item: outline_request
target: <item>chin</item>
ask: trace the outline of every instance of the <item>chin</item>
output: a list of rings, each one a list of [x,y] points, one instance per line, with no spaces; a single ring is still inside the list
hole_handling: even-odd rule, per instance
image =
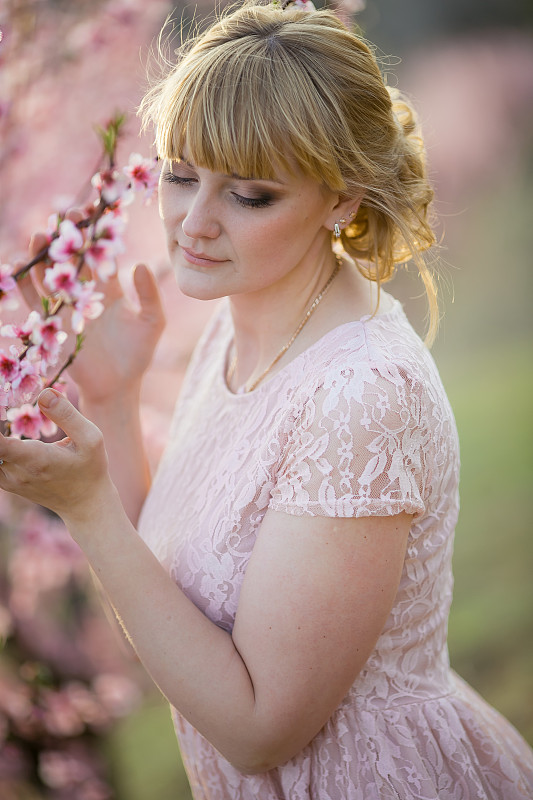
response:
[[[179,266],[175,272],[176,281],[179,289],[186,296],[194,299],[206,301],[220,299],[229,293],[208,276],[193,270],[183,269]]]

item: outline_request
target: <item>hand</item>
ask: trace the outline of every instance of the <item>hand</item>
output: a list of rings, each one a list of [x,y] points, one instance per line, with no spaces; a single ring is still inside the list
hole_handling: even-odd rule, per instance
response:
[[[108,473],[107,457],[101,432],[95,425],[80,414],[70,402],[56,390],[46,389],[39,397],[40,410],[67,434],[66,438],[51,444],[33,440],[22,440],[0,436],[0,488],[46,507],[58,514],[66,521],[87,519],[96,506],[100,508],[115,497],[115,490]]]
[[[69,369],[69,374],[78,385],[82,395],[88,402],[98,402],[110,398],[139,385],[143,375],[150,363],[165,322],[160,298],[154,276],[145,265],[139,264],[134,269],[134,284],[140,307],[135,309],[124,294],[117,276],[113,276],[106,283],[98,282],[96,289],[104,294],[104,312],[98,319],[88,322],[84,333],[85,337],[82,349]],[[20,290],[29,308],[41,309],[42,282],[45,266],[41,263],[19,282]],[[37,233],[32,238],[30,245],[30,257],[34,257],[48,243],[45,234]],[[80,212],[73,210],[66,216],[74,222],[81,220]],[[74,348],[74,339],[64,347],[64,361]],[[63,314],[66,329],[68,330],[67,315]]]

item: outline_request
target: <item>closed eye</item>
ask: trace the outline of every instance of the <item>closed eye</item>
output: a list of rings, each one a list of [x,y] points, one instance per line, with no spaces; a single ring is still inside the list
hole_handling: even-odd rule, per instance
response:
[[[163,173],[162,178],[165,182],[172,183],[180,185],[186,185],[192,183],[197,179],[193,178],[187,178],[177,175],[170,171],[166,171],[168,172]]]
[[[249,208],[261,208],[266,207],[271,205],[273,200],[271,196],[266,195],[262,197],[255,198],[251,198],[240,195],[236,193],[232,192],[232,196],[233,196],[237,203],[244,207]]]
[[[273,198],[269,193],[258,197],[247,197],[231,191],[232,198],[241,206],[245,208],[262,208],[270,206],[273,202]],[[162,178],[165,182],[174,184],[184,188],[197,182],[197,177],[186,177],[178,175],[171,171],[167,171],[162,174]]]

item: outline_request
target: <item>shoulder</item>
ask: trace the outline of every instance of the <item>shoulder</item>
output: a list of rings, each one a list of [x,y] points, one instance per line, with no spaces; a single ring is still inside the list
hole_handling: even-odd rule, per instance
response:
[[[429,379],[420,367],[420,341],[398,308],[393,313],[344,325],[332,331],[309,350],[299,367],[299,379],[287,417],[276,486],[272,494],[271,508],[289,513],[342,517],[397,514],[404,511],[410,514],[422,514],[426,508],[422,496],[427,468],[424,455],[431,447],[432,414],[426,384]],[[397,344],[400,339],[404,343],[400,349]]]
[[[390,310],[384,314],[344,324],[332,330],[301,356],[298,368],[293,374],[297,388],[294,400],[297,405],[305,404],[307,400],[329,397],[329,402],[342,398],[346,401],[361,400],[364,394],[370,401],[373,387],[379,387],[395,394],[401,402],[406,387],[416,387],[419,392],[438,375],[429,352],[409,323],[399,302],[394,301]]]

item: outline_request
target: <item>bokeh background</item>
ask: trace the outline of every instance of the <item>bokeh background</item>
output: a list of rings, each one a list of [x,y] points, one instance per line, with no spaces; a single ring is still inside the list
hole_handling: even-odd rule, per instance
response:
[[[441,244],[438,268],[443,318],[434,353],[456,414],[462,445],[462,505],[455,546],[455,595],[449,630],[452,665],[533,743],[533,655],[532,418],[531,409],[533,196],[533,7],[528,0],[447,0],[446,4],[417,0],[347,0],[337,11],[374,43],[387,79],[413,98],[423,125],[436,192]],[[120,633],[108,624],[82,559],[54,518],[0,493],[0,794],[3,800],[147,800],[186,800],[190,797],[165,703],[149,685]],[[120,152],[124,162],[132,151],[151,153],[150,136],[140,137],[135,110],[146,84],[146,67],[154,38],[169,13],[186,29],[213,10],[209,1],[183,7],[161,0],[0,0],[0,262],[25,257],[30,233],[43,227],[50,212],[83,198],[100,153],[92,125],[105,122],[118,108],[130,115]],[[183,298],[173,283],[155,205],[132,209],[127,251],[120,268],[126,287],[132,264],[143,259],[155,268],[163,287],[169,324],[143,391],[143,419],[154,465],[164,445],[170,415],[189,354],[213,306]],[[404,303],[416,327],[423,333],[425,308],[421,287],[408,269],[397,276],[390,288]]]

